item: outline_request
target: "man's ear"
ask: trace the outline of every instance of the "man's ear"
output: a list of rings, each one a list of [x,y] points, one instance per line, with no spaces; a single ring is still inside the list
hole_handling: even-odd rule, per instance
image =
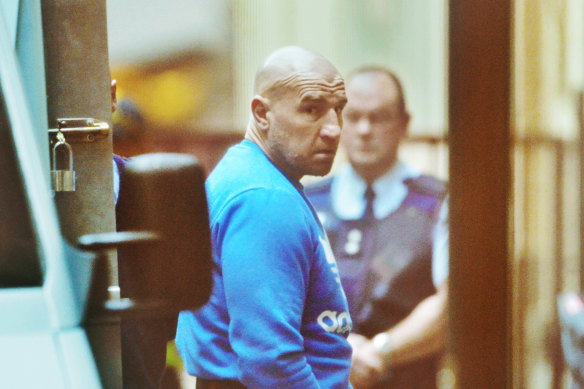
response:
[[[404,137],[407,135],[409,128],[409,124],[411,120],[411,114],[410,116],[409,112],[404,112],[403,115],[402,129],[401,132],[402,132],[401,136]]]
[[[251,107],[252,115],[256,124],[258,129],[265,131],[269,128],[269,121],[267,117],[269,111],[269,107],[268,100],[262,96],[257,95],[253,97],[251,103]]]
[[[116,80],[112,80],[110,85],[111,103],[111,108],[113,114],[117,109],[118,104],[117,97],[117,82]]]

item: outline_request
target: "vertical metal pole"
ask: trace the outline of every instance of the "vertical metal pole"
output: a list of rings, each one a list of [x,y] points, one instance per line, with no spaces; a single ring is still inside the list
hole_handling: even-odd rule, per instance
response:
[[[508,275],[510,202],[510,112],[511,0],[451,0],[449,10],[449,122],[451,201],[450,214],[450,259],[449,344],[453,359],[457,388],[503,389],[511,387],[510,367],[511,363],[510,345],[511,331],[509,310],[510,288]]]
[[[579,147],[580,169],[580,187],[584,187],[584,90],[579,92],[577,99],[578,108],[577,106],[579,126]],[[584,239],[580,238],[580,292],[584,294]],[[584,194],[580,193],[580,235],[584,234]]]
[[[78,117],[92,117],[111,124],[111,108],[109,88],[110,78],[108,59],[105,0],[69,0],[65,1],[42,1],[45,60],[49,127],[57,128],[57,118]],[[77,191],[70,193],[57,193],[55,197],[58,208],[64,235],[70,242],[75,242],[79,236],[88,233],[111,231],[115,229],[114,205],[112,183],[112,140],[111,133],[108,139],[90,143],[73,143],[74,163],[77,174]]]
[[[57,118],[94,118],[111,124],[110,79],[107,39],[106,0],[60,0],[56,1],[42,1],[42,11],[48,118],[49,126],[57,128]],[[81,234],[115,231],[112,161],[112,140],[111,132],[107,139],[89,143],[72,143],[76,178],[76,192],[56,192],[55,199],[63,235],[73,246]],[[113,323],[85,326],[97,363],[104,388],[121,388],[121,375],[119,323]],[[110,283],[117,283],[116,268],[112,265],[105,277],[110,278]]]

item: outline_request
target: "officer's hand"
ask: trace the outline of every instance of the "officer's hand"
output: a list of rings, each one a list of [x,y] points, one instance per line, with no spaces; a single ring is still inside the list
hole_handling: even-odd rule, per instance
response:
[[[354,333],[350,333],[347,339],[353,349],[357,348],[364,344],[366,344],[369,340],[365,337],[361,335]]]
[[[384,371],[384,362],[382,357],[373,345],[371,341],[361,335],[351,334],[348,339],[353,348],[352,365],[350,375],[350,381],[355,389],[365,389],[371,387],[385,376]]]

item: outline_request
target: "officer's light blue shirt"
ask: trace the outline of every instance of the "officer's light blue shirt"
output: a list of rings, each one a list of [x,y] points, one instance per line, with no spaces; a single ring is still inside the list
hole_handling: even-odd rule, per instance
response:
[[[448,216],[448,201],[447,197],[444,201],[439,213],[438,221],[433,232],[433,250],[432,269],[434,285],[439,285],[447,278],[449,271],[449,249]]]

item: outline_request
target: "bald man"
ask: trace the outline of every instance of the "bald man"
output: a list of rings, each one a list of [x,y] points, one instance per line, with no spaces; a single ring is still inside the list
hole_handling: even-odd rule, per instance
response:
[[[325,175],[331,168],[339,142],[342,123],[342,111],[347,101],[342,77],[334,66],[322,56],[301,47],[283,47],[267,57],[256,74],[249,122],[243,142],[229,149],[207,180],[206,187],[209,205],[214,261],[214,289],[209,303],[196,312],[182,312],[179,317],[176,342],[188,372],[197,377],[197,388],[347,388],[351,359],[351,347],[346,339],[352,327],[346,299],[340,283],[337,266],[325,233],[299,181],[305,175]]]

